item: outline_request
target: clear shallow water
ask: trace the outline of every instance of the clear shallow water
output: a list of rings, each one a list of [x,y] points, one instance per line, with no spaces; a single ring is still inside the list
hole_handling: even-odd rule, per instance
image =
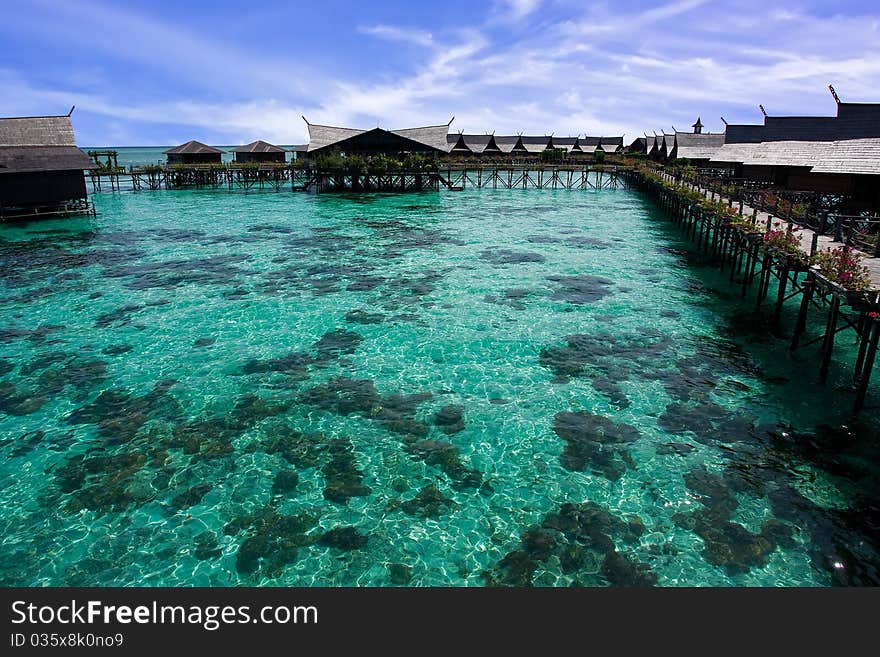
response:
[[[828,400],[806,351],[794,358],[767,339],[726,279],[698,263],[645,199],[630,191],[485,191],[454,194],[333,196],[182,191],[95,195],[99,217],[2,228],[0,235],[0,457],[0,581],[5,585],[458,585],[504,584],[817,585],[877,583],[876,425],[850,423],[846,343],[841,346]]]

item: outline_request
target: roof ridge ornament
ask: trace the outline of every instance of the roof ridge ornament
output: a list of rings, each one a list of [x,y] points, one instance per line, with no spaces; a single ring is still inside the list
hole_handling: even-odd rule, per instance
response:
[[[835,89],[832,84],[829,84],[828,87],[837,105],[841,105],[841,101]]]

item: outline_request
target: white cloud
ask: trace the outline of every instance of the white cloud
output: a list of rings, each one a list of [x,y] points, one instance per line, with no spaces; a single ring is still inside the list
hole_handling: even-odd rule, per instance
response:
[[[282,143],[297,143],[307,137],[300,113],[319,123],[397,128],[456,119],[453,128],[471,132],[583,134],[624,133],[633,137],[654,129],[689,126],[698,114],[712,131],[722,130],[719,114],[731,122],[759,122],[758,102],[776,114],[833,114],[834,107],[826,85],[832,81],[845,100],[876,100],[880,79],[880,38],[876,16],[811,16],[807,7],[790,12],[735,13],[721,3],[680,0],[632,11],[600,5],[569,7],[556,3],[540,13],[541,29],[504,28],[492,21],[501,6],[491,8],[485,22],[470,21],[471,29],[455,31],[439,24],[431,32],[420,26],[368,25],[357,29],[362,36],[415,45],[405,71],[372,73],[321,75],[318,60],[291,75],[288,63],[269,60],[261,78],[253,79],[257,67],[234,64],[239,51],[198,34],[186,33],[189,45],[166,56],[158,65],[174,68],[173,60],[191,55],[195,60],[180,64],[187,76],[199,76],[206,60],[230,63],[222,84],[206,75],[205,85],[218,91],[219,100],[198,102],[178,97],[132,99],[115,91],[97,70],[55,85],[0,73],[1,111],[18,108],[18,113],[64,111],[75,101],[90,134],[100,134],[102,120],[131,127],[159,123],[172,141],[203,137],[216,143],[263,138]],[[153,36],[179,34],[180,29],[130,12],[113,15],[114,25],[145,26]],[[536,19],[536,3],[522,3],[517,11]],[[286,84],[262,84],[278,76]]]
[[[404,28],[380,24],[369,26],[362,26],[358,28],[359,32],[372,36],[391,41],[403,42],[425,47],[429,47],[434,45],[433,35],[427,31],[411,28]]]

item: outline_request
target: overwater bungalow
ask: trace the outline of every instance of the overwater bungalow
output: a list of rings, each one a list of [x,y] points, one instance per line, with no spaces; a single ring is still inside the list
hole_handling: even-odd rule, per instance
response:
[[[62,116],[18,117],[0,118],[0,218],[14,216],[24,210],[49,214],[67,211],[71,204],[88,204],[84,170],[94,168],[95,164],[88,155],[76,146],[70,115]]]
[[[236,163],[252,163],[256,162],[285,163],[286,159],[287,149],[271,144],[261,140],[258,140],[246,145],[237,147],[232,149]]]
[[[183,164],[220,164],[222,160],[223,151],[214,147],[209,146],[195,140],[191,140],[179,146],[164,151],[167,157],[167,162],[170,165]]]

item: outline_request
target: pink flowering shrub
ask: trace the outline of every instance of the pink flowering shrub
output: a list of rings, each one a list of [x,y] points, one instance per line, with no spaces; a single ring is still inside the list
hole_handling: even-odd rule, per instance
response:
[[[871,284],[869,270],[861,264],[862,254],[843,246],[832,250],[819,251],[813,258],[813,262],[819,269],[821,274],[830,280],[839,284],[848,290],[855,291],[864,291],[870,289]]]

